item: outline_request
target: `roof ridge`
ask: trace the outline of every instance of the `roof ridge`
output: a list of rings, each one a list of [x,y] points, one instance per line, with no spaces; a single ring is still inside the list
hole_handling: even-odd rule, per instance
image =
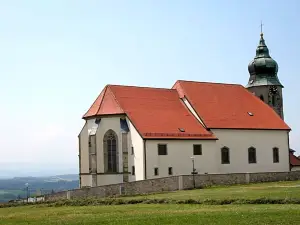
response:
[[[213,84],[218,84],[227,85],[240,86],[244,87],[243,85],[236,83],[226,83],[216,82],[204,81],[200,81],[184,80],[177,80],[175,84],[174,85],[178,82],[187,82],[198,83]]]
[[[108,86],[107,84],[104,88],[104,90],[102,98],[100,102],[98,110],[97,109],[96,115],[97,115],[100,109],[105,95],[108,87]],[[101,93],[100,92],[100,94],[101,94]]]
[[[112,94],[113,97],[121,110],[125,113],[126,113],[124,109],[123,110],[123,106],[122,108],[121,106],[115,95],[115,94],[111,88],[110,89],[110,85],[107,85]]]
[[[152,87],[146,86],[141,86],[125,85],[110,84],[106,85],[109,86],[124,87],[138,88],[149,89],[159,89],[171,91],[175,91],[173,89],[169,88]]]

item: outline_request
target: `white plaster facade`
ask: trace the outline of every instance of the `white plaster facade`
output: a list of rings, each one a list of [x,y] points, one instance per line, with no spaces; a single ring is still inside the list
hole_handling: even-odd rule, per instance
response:
[[[128,174],[128,182],[132,181],[164,177],[174,175],[182,175],[191,174],[192,168],[193,144],[201,144],[202,148],[202,155],[195,155],[194,160],[196,172],[200,174],[205,173],[242,173],[265,172],[284,172],[289,171],[289,147],[288,138],[289,132],[281,130],[250,130],[228,129],[210,129],[219,140],[144,140],[140,135],[128,118],[126,118],[129,130],[128,133],[121,129],[120,122],[121,116],[103,116],[98,126],[95,122],[95,119],[88,119],[79,135],[80,154],[80,179],[81,187],[88,186],[97,186],[120,183],[124,182],[124,174]],[[112,130],[117,134],[118,162],[118,169],[117,173],[106,173],[104,167],[103,137],[108,130]],[[230,164],[221,164],[221,147],[229,147]],[[89,142],[89,135],[95,133],[95,157],[90,157]],[[248,160],[248,148],[253,146],[256,150],[256,163],[250,164]],[[122,149],[127,149],[128,153],[128,171],[123,171],[123,154]],[[167,144],[167,155],[158,155],[158,144]],[[187,100],[183,98],[183,101],[198,121],[204,125]],[[279,163],[273,163],[273,147],[279,148]],[[158,168],[158,175],[154,175],[154,168]],[[125,142],[122,139],[124,133],[127,133]],[[132,174],[132,167],[135,166],[135,175]],[[91,172],[91,167],[96,167],[96,171]],[[172,167],[172,175],[169,174],[169,167]],[[121,146],[125,143],[128,146]],[[132,146],[134,151],[132,155]],[[293,168],[294,171],[299,168]]]
[[[216,157],[218,167],[217,171],[220,173],[230,173],[275,172],[289,171],[289,154],[288,131],[272,130],[243,130],[221,129],[212,129],[212,132],[218,137],[216,150],[220,153]],[[220,149],[225,146],[230,149],[230,164],[221,164],[221,156]],[[257,162],[249,165],[248,158],[248,148],[253,146],[256,150],[256,158]],[[273,163],[273,148],[275,147],[279,149],[279,163]]]
[[[147,179],[169,176],[168,172],[168,168],[172,167],[173,175],[185,175],[190,174],[193,170],[191,157],[194,157],[194,165],[196,172],[201,173],[216,173],[217,165],[217,161],[214,159],[217,157],[216,152],[216,140],[152,140],[146,140],[146,159],[147,175]],[[167,144],[167,155],[158,155],[158,144]],[[202,155],[193,155],[193,144],[202,144]],[[154,168],[158,168],[159,175],[157,176],[154,175]]]

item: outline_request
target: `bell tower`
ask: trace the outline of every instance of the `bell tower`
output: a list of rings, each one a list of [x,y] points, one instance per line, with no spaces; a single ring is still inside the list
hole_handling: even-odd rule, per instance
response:
[[[261,30],[260,38],[258,46],[256,50],[256,55],[253,60],[248,64],[248,70],[250,75],[248,83],[246,86],[247,89],[267,104],[274,109],[277,114],[284,120],[283,109],[283,98],[282,93],[283,85],[281,84],[277,75],[278,71],[278,65],[276,61],[272,59],[269,53],[269,50],[265,43],[264,36]]]

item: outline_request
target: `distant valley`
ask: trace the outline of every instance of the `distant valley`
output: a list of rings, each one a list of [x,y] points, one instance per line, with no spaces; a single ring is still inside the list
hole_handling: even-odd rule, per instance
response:
[[[79,187],[79,178],[78,174],[66,174],[64,175],[47,176],[41,177],[22,177],[6,178],[0,179],[0,202],[6,202],[10,200],[21,198],[26,198],[27,193],[26,188],[26,184],[28,184],[28,188],[29,190],[30,196],[34,196],[48,193],[55,192],[72,189]]]

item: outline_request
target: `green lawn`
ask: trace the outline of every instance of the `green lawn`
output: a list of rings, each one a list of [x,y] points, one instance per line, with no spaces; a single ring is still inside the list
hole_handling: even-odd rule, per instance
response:
[[[262,224],[266,225],[293,224],[300,224],[300,204],[261,204],[257,205],[237,204],[222,205],[190,204],[147,204],[96,206],[68,206],[50,207],[46,203],[41,205],[21,206],[9,208],[0,208],[0,224],[6,225],[13,224],[34,224],[38,225],[57,224],[116,224],[177,224],[222,224],[257,225]],[[237,185],[226,187],[214,187],[203,189],[172,192],[142,196],[126,197],[122,197],[123,200],[138,199],[170,199],[179,200],[194,199],[199,200],[210,199],[214,200],[237,199],[257,199],[261,198],[282,199],[291,198],[300,199],[300,181],[294,182],[285,182],[267,183],[244,185]],[[85,199],[83,203],[90,204]]]
[[[222,224],[257,225],[262,224],[266,225],[293,224],[299,224],[300,218],[300,205],[232,205],[218,206],[196,205],[148,205],[138,204],[136,205],[102,206],[66,207],[46,207],[26,206],[14,208],[8,208],[0,209],[0,224],[6,225],[17,224],[32,224],[37,225],[60,224],[76,224],[80,225],[99,224],[141,224],[145,225],[162,224],[203,224],[207,225],[212,224]]]
[[[189,199],[195,199],[199,200],[208,199],[246,199],[269,198],[273,199],[296,198],[300,198],[300,181],[292,181],[290,182],[275,182],[255,184],[243,185],[224,186],[222,187],[218,186],[209,188],[193,190],[171,192],[141,196],[126,197],[122,197],[122,199],[138,199],[142,198],[153,199],[174,199],[178,200]]]

